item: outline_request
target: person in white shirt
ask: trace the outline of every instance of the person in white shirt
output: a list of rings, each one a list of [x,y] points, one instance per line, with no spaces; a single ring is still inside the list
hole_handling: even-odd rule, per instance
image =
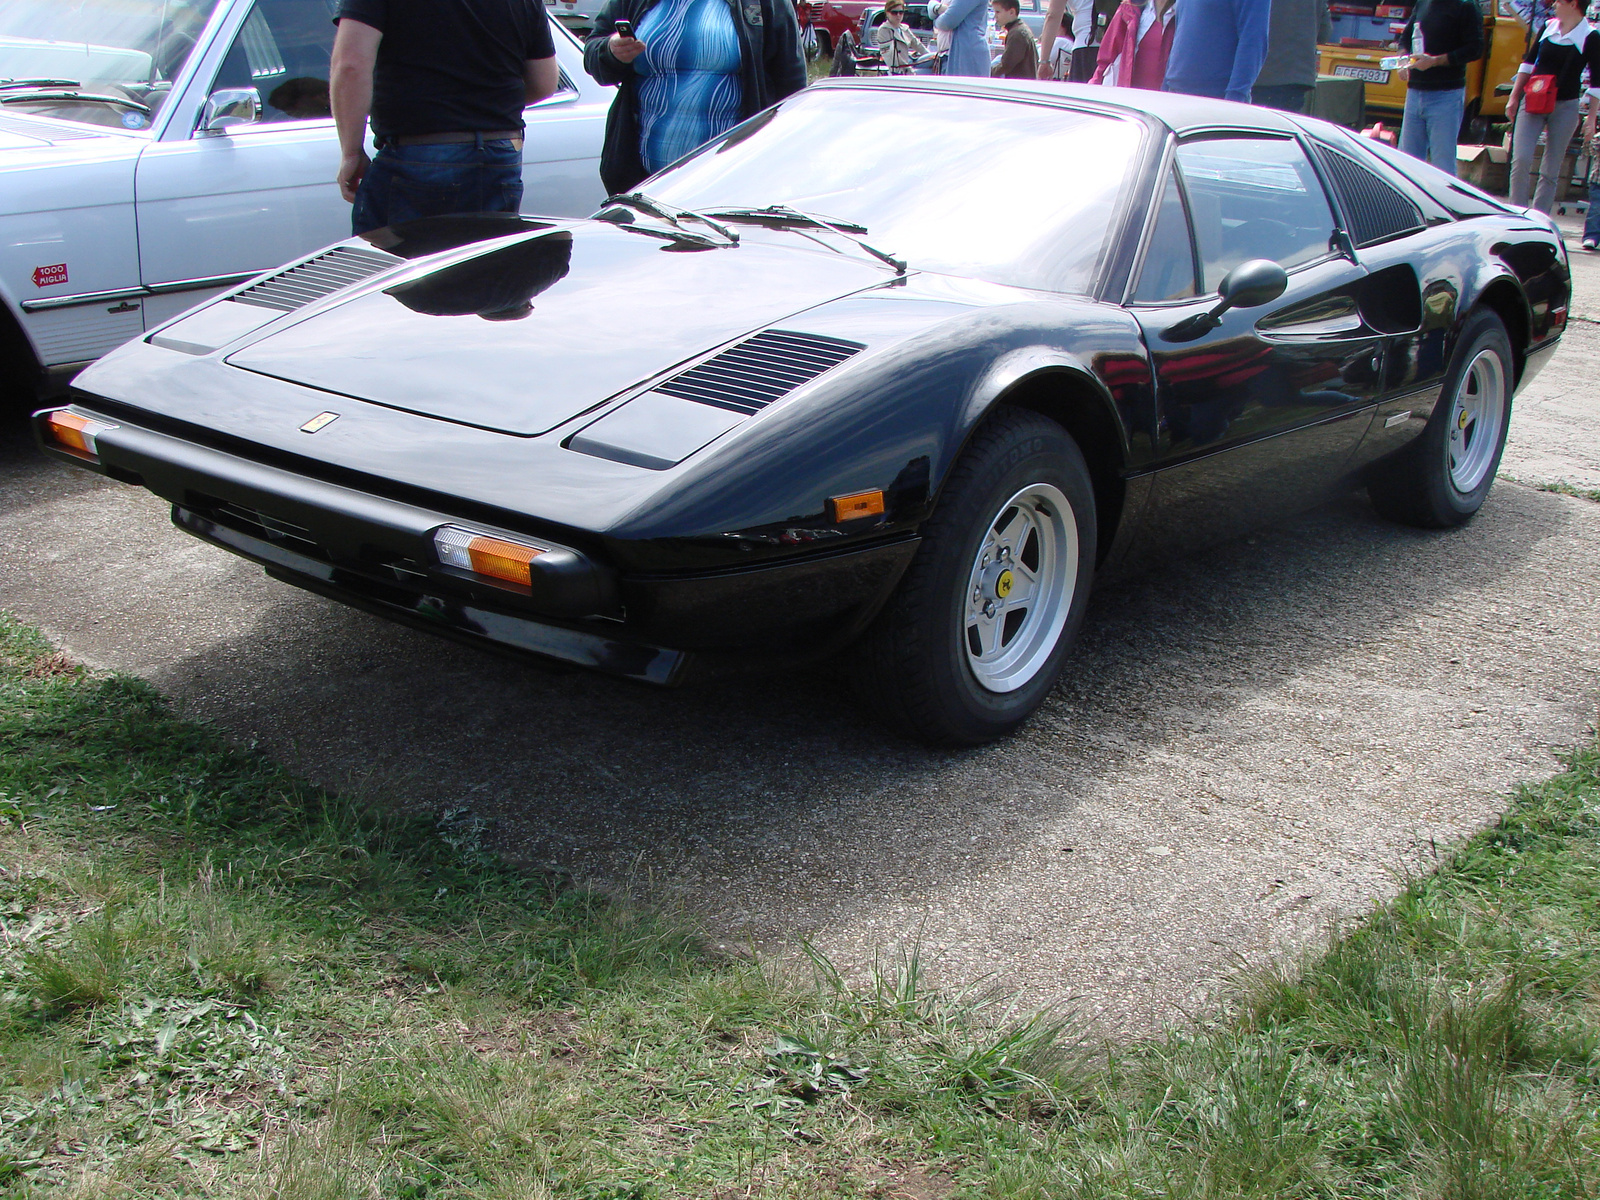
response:
[[[1040,47],[1050,47],[1050,54],[1042,54],[1038,75],[1040,79],[1066,79],[1070,71],[1072,52],[1087,47],[1091,44],[1095,31],[1093,0],[1050,0],[1041,31]],[[1061,37],[1063,18],[1070,3],[1071,10],[1071,38]]]

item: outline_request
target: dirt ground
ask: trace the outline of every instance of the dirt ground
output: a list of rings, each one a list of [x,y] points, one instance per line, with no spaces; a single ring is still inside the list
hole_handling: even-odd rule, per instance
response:
[[[673,694],[583,674],[542,672],[401,629],[266,580],[257,569],[177,533],[148,494],[43,462],[15,429],[0,444],[0,603],[91,662],[143,674],[193,714],[335,786],[376,789],[426,807],[465,806],[495,821],[498,844],[516,860],[677,898],[724,942],[784,946],[806,937],[851,969],[917,941],[939,982],[998,981],[1030,1005],[1072,1005],[1112,1034],[1136,1033],[1201,1006],[1237,964],[1316,941],[1331,921],[1363,910],[1447,842],[1493,819],[1510,785],[1554,771],[1557,754],[1592,728],[1600,695],[1600,503],[1525,486],[1558,481],[1600,488],[1600,256],[1577,254],[1575,320],[1557,357],[1518,399],[1503,481],[1469,527],[1436,535],[1383,523],[1359,497],[1096,597],[1080,648],[1043,712],[1017,737],[977,751],[938,753],[887,738],[827,676],[784,676]]]

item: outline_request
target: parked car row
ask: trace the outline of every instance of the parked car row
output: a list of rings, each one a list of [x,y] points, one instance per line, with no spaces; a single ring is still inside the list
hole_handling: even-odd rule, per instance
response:
[[[238,282],[342,237],[349,231],[350,210],[333,183],[340,155],[327,99],[333,29],[328,0],[9,0],[0,7],[0,328],[0,383],[20,392],[44,369],[70,370]],[[562,81],[557,93],[526,111],[525,209],[565,216],[586,215],[603,199],[597,164],[612,90],[595,84],[582,69],[580,45],[562,28],[553,28]]]

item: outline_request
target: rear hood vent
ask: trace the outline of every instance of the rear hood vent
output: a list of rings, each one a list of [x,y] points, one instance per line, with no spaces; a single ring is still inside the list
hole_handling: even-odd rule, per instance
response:
[[[292,311],[347,287],[402,262],[400,258],[374,249],[340,246],[251,286],[231,298],[234,302],[284,311]]]
[[[766,330],[704,361],[653,389],[664,394],[751,415],[859,352],[864,344],[818,335],[780,330]]]

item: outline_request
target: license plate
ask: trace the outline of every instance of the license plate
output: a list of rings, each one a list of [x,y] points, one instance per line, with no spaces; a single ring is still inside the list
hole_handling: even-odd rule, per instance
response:
[[[1386,70],[1346,65],[1335,65],[1333,69],[1333,75],[1360,79],[1366,82],[1377,84],[1386,84],[1389,80],[1390,72]]]

